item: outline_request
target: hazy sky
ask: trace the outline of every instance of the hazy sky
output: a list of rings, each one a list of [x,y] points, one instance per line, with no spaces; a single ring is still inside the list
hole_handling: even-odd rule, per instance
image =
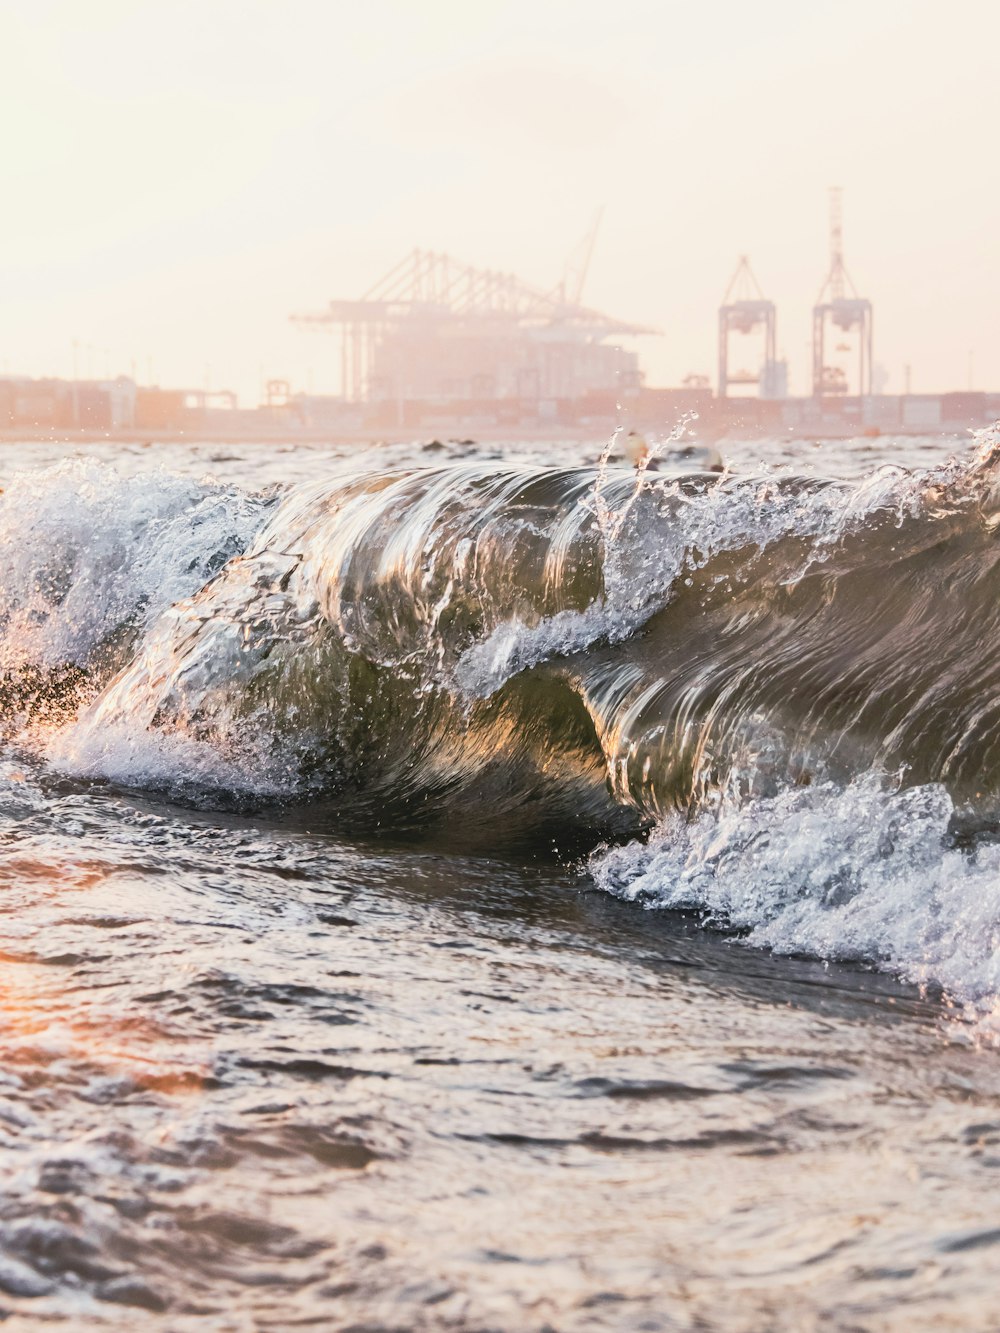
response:
[[[875,306],[875,357],[900,392],[903,363],[911,362],[914,391],[967,386],[972,352],[976,387],[1000,390],[998,91],[998,0],[755,0],[502,0],[0,0],[0,370],[69,374],[77,338],[80,371],[153,373],[159,383],[234,387],[252,403],[262,372],[320,392],[338,389],[335,339],[294,329],[287,315],[361,293],[414,246],[446,250],[477,265],[513,271],[540,287],[553,286],[602,204],[605,210],[585,294],[588,304],[665,331],[642,345],[649,383],[675,383],[692,370],[715,375],[715,312],[740,253],[748,252],[765,292],[778,303],[778,347],[790,360],[793,391],[805,390],[810,309],[826,273],[828,186],[843,186],[847,264],[858,288]]]

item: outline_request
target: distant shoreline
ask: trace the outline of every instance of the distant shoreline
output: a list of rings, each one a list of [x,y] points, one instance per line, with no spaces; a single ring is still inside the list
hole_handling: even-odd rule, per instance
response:
[[[574,441],[599,446],[608,441],[617,427],[544,426],[534,429],[494,426],[478,427],[473,431],[459,430],[423,433],[412,429],[340,432],[324,428],[247,429],[245,423],[226,430],[214,424],[202,430],[122,427],[113,429],[8,426],[0,428],[0,447],[22,443],[44,443],[73,445],[111,443],[151,447],[157,444],[225,445],[263,446],[303,444],[356,445],[368,448],[386,445],[432,442],[481,444]],[[817,429],[791,428],[740,430],[722,433],[692,431],[692,439],[704,438],[714,443],[748,443],[762,437],[809,441],[858,438],[870,432],[846,427],[837,430],[825,423]],[[930,438],[967,437],[972,430],[950,422],[936,426],[900,426],[880,431],[880,435]],[[658,440],[670,435],[670,426],[655,429],[647,426],[641,430],[649,439]]]
[[[38,442],[74,444],[102,442],[143,445],[187,443],[196,444],[259,444],[264,445],[301,443],[356,444],[367,447],[427,441],[481,443],[562,440],[602,441],[608,439],[615,429],[586,431],[576,427],[544,428],[529,431],[496,427],[477,428],[474,434],[459,430],[435,433],[401,429],[397,430],[339,432],[324,428],[275,429],[271,430],[247,429],[245,425],[224,430],[213,424],[203,430],[122,427],[113,429],[50,427],[0,427],[0,445]]]

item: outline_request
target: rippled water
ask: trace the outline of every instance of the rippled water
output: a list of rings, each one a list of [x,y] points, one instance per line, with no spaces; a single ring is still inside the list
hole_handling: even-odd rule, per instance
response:
[[[12,1326],[249,1330],[265,1328],[629,1330],[991,1328],[1000,1229],[991,1187],[1000,1171],[1000,1060],[991,1039],[1000,875],[989,818],[956,829],[954,793],[937,777],[889,791],[866,765],[687,817],[666,812],[655,779],[618,778],[628,809],[657,813],[654,831],[588,856],[598,838],[565,819],[508,828],[509,787],[495,787],[473,741],[461,761],[496,807],[435,795],[433,821],[398,820],[389,785],[346,818],[356,784],[313,791],[316,770],[290,803],[279,773],[237,767],[258,751],[231,746],[213,769],[221,733],[190,663],[237,577],[224,575],[207,602],[200,586],[265,530],[282,498],[261,489],[323,480],[360,460],[320,449],[171,447],[153,450],[104,447],[98,460],[51,472],[57,450],[40,444],[0,458],[8,736],[0,763],[0,1154],[0,1305]],[[730,451],[748,472],[761,461],[855,479],[886,463],[936,468],[955,443],[865,440],[795,451],[779,441]],[[109,697],[140,703],[133,659],[159,642],[184,691],[159,692],[147,726],[101,709],[107,671],[123,671]],[[575,620],[544,648],[621,665],[631,603],[607,601],[617,618],[595,648]],[[497,463],[593,464],[599,445],[496,448]],[[469,450],[391,447],[365,456],[369,469],[469,461]],[[499,639],[487,660],[494,673],[522,668],[525,638]],[[587,762],[573,748],[545,759],[590,792]],[[421,685],[409,711],[387,713],[390,740],[429,697]],[[261,715],[234,716],[259,740]]]

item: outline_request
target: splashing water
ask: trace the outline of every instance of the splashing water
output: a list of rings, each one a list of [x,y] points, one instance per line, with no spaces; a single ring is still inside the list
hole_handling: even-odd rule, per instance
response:
[[[651,840],[606,853],[593,864],[599,882],[644,902],[698,909],[769,947],[875,962],[980,1006],[994,993],[993,944],[969,945],[953,877],[981,889],[995,872],[990,846],[963,852],[947,845],[957,805],[991,828],[1000,801],[1000,684],[991,667],[1000,580],[992,544],[997,437],[985,436],[974,461],[916,474],[886,466],[856,485],[767,474],[668,474],[611,467],[612,440],[594,471],[462,465],[341,477],[268,497],[162,476],[125,479],[89,463],[19,480],[3,498],[0,552],[6,565],[0,654],[9,674],[73,668],[85,677],[80,715],[38,728],[48,697],[32,680],[34,743],[57,770],[210,800],[325,802],[337,819],[448,819],[489,806],[494,824],[577,825],[616,836],[657,825]],[[898,769],[907,776],[895,794],[870,775]]]
[[[605,849],[592,856],[589,867],[599,885],[614,895],[653,908],[694,910],[714,927],[741,932],[744,943],[782,954],[798,954],[882,966],[921,986],[941,987],[973,1017],[992,1023],[1000,994],[1000,847],[991,841],[969,849],[956,846],[952,834],[953,802],[940,784],[900,789],[870,774],[843,787],[827,782],[744,803],[727,800],[691,819],[678,812],[661,822],[647,842]]]
[[[767,469],[711,475],[578,465],[570,447],[508,449],[502,459],[401,446],[338,462],[298,448],[289,468],[308,482],[271,492],[82,463],[16,476],[0,499],[0,958],[0,1320],[176,1330],[292,1326],[613,1330],[661,1327],[985,1327],[994,1302],[1000,1073],[990,1049],[1000,985],[1000,699],[996,441],[986,438],[976,459],[912,471],[888,465],[850,483]],[[217,465],[263,486],[285,462],[254,445]],[[850,461],[899,459],[903,446],[853,441]],[[200,476],[208,451],[190,447],[187,466]]]

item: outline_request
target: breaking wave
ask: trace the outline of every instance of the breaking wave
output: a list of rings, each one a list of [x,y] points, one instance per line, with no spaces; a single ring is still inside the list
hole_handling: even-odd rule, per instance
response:
[[[955,834],[955,807],[942,783],[904,788],[870,773],[842,786],[832,782],[783,789],[776,795],[741,803],[724,800],[709,814],[666,816],[646,842],[601,849],[589,859],[597,884],[616,896],[649,908],[697,911],[707,925],[739,933],[745,943],[777,952],[877,965],[923,987],[941,990],[994,1037],[1000,1036],[1000,847],[990,838],[970,843]]]
[[[874,961],[985,1010],[1000,991],[1000,655],[1000,439],[986,434],[972,460],[921,474],[885,467],[858,484],[767,474],[662,474],[610,467],[559,469],[477,463],[349,475],[267,496],[160,475],[126,478],[89,463],[23,476],[0,498],[0,692],[8,747],[31,751],[58,772],[153,788],[198,801],[304,802],[331,825],[403,829],[445,824],[454,830],[610,841],[589,863],[599,885],[650,906],[685,907],[768,948]]]

